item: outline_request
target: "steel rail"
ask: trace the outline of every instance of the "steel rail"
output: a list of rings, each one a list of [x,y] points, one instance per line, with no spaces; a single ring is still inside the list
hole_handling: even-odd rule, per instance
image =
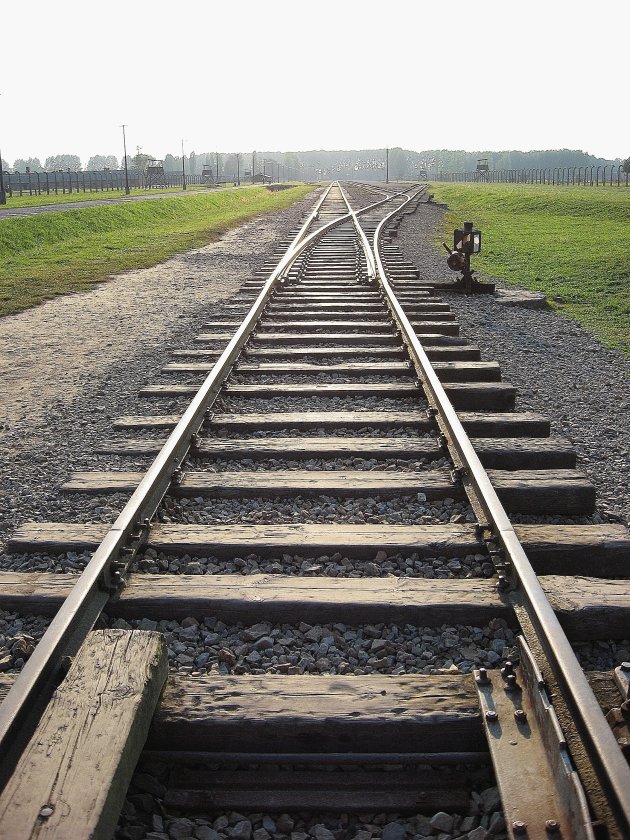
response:
[[[75,653],[114,593],[122,586],[127,569],[139,547],[145,542],[151,519],[172,483],[222,386],[252,334],[276,287],[301,254],[317,240],[333,229],[351,220],[353,215],[347,213],[332,220],[311,234],[307,232],[332,188],[331,184],[301,228],[284,256],[266,281],[259,295],[167,440],[70,592],[0,706],[0,789],[4,786],[14,767],[21,750],[29,738],[54,687],[62,679],[61,666],[64,658]],[[387,202],[387,198],[361,209],[360,213],[367,212]]]
[[[630,837],[630,769],[593,693],[567,638],[542,588],[526,554],[478,456],[403,309],[389,284],[379,251],[379,240],[385,225],[411,200],[409,196],[402,205],[382,219],[375,232],[373,248],[378,280],[384,293],[387,304],[398,326],[427,394],[437,410],[437,421],[463,464],[463,480],[471,485],[492,527],[493,539],[500,543],[513,570],[529,616],[555,677],[560,685],[579,734],[586,746],[588,757],[606,796],[622,838]]]

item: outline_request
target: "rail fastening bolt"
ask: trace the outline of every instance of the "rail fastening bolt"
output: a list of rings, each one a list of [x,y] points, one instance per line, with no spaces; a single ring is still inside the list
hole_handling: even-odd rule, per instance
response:
[[[621,670],[625,672],[630,672],[630,662],[626,661],[625,661],[621,663]]]
[[[492,710],[488,710],[485,715],[487,721],[490,722],[494,722],[498,721],[498,714],[496,711]]]
[[[557,820],[551,819],[545,821],[545,828],[547,832],[552,833],[556,833],[560,830],[560,826]]]
[[[515,719],[519,722],[525,722],[527,719],[527,713],[522,709],[519,709],[515,710],[514,715]]]
[[[506,682],[506,691],[516,691],[519,687],[517,681],[517,675],[512,673],[507,675]]]
[[[527,824],[520,820],[516,820],[512,822],[512,830],[515,835],[521,835],[526,833],[527,829]]]

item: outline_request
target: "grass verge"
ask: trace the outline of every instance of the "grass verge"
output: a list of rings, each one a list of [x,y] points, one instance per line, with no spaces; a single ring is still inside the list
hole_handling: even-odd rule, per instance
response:
[[[314,187],[304,185],[273,193],[262,187],[165,198],[158,201],[135,202],[6,219],[0,221],[0,316],[16,313],[57,295],[89,289],[93,284],[117,272],[154,265],[179,252],[209,243],[230,228],[258,214],[283,209],[305,196]]]
[[[437,200],[449,205],[441,237],[451,244],[453,229],[470,219],[483,231],[483,253],[473,260],[475,267],[485,274],[503,279],[510,284],[544,292],[553,307],[579,322],[607,345],[630,355],[630,253],[628,246],[630,235],[630,188],[550,187],[539,185],[479,184],[451,184],[435,183],[430,186]]]

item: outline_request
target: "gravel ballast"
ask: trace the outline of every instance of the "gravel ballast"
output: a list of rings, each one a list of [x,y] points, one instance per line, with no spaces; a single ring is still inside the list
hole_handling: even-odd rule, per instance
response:
[[[116,619],[109,626],[121,629],[157,630],[166,636],[170,670],[227,674],[345,674],[358,676],[373,673],[468,673],[475,667],[495,667],[515,655],[514,634],[503,619],[494,619],[485,627],[454,625],[437,627],[403,626],[379,624],[351,626],[340,623],[329,625],[258,623],[254,625],[227,625],[214,617],[205,617],[201,622],[192,616],[181,621],[132,620]]]

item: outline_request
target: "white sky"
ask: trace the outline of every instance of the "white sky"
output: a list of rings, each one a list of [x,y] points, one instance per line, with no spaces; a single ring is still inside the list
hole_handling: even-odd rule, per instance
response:
[[[92,0],[1,0],[0,146],[4,159],[66,153],[80,154],[84,164],[92,153],[122,155],[121,123],[128,123],[128,147],[161,157],[168,152],[176,154],[184,137],[186,151],[222,151],[378,148],[390,145],[413,149],[445,148],[475,150],[577,148],[608,158],[630,155],[626,40],[628,8],[626,0],[600,0],[597,4],[562,0],[430,0],[379,0],[246,0],[218,3],[211,0],[110,0],[97,4]]]

